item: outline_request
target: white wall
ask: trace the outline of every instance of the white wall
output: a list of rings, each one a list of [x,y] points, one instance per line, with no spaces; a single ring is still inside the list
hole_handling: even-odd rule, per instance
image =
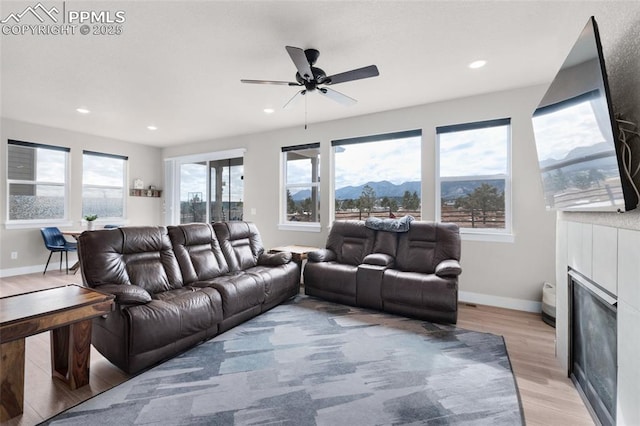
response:
[[[24,229],[6,229],[4,225],[7,219],[6,172],[7,140],[11,139],[67,147],[71,149],[69,156],[70,178],[68,183],[70,196],[69,219],[72,223],[69,229],[82,229],[82,151],[87,150],[128,156],[129,179],[128,185],[132,184],[133,179],[139,177],[143,179],[146,185],[154,185],[160,188],[163,186],[161,149],[152,147],[49,127],[11,120],[3,118],[1,122],[0,137],[2,144],[0,148],[0,173],[3,183],[0,187],[0,216],[2,223],[0,230],[0,276],[5,276],[31,272],[42,271],[49,253],[44,247],[39,227]],[[128,225],[160,225],[162,218],[162,198],[127,197],[127,213]],[[14,251],[18,252],[18,259],[12,260],[9,254]],[[58,255],[54,255],[52,262],[53,267],[57,267]],[[75,260],[75,256],[69,256],[70,263]]]
[[[165,148],[162,154],[165,158],[237,148],[247,148],[244,159],[245,175],[245,220],[256,222],[266,247],[289,244],[324,246],[328,232],[330,197],[330,140],[416,129],[423,129],[422,156],[423,169],[422,182],[423,219],[433,221],[435,213],[435,126],[447,125],[508,117],[512,118],[513,217],[514,243],[462,241],[462,265],[464,270],[460,282],[461,300],[534,311],[540,309],[541,291],[544,280],[554,282],[555,270],[555,214],[545,212],[530,115],[547,88],[541,86],[514,90],[419,106],[353,118],[309,125],[307,131],[302,126],[258,134],[233,137]],[[278,231],[280,193],[280,147],[311,142],[321,142],[321,211],[322,233]],[[254,208],[256,215],[250,214]]]

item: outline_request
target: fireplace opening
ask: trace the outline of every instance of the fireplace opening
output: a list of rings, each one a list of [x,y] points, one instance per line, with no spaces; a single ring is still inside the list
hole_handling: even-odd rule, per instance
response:
[[[617,371],[617,300],[615,296],[577,272],[569,269],[570,318],[569,347],[570,356],[569,374],[595,420],[602,425],[616,425]]]

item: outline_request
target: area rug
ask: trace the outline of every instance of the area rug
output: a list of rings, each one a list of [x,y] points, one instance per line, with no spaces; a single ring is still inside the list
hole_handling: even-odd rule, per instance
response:
[[[234,425],[400,425],[519,425],[524,423],[520,400],[503,338],[496,335],[476,332],[328,302],[305,296],[298,297],[277,307],[62,413],[43,423],[49,425]]]

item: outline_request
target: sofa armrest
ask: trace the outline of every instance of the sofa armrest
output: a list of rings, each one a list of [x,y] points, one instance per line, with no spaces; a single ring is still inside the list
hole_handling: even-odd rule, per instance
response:
[[[278,266],[286,264],[290,262],[292,258],[292,254],[289,252],[278,252],[274,253],[263,253],[259,256],[258,261],[258,265],[269,266]]]
[[[152,299],[149,293],[142,288],[135,285],[105,284],[97,287],[96,289],[103,292],[113,294],[115,297],[115,303],[122,305],[134,305],[145,304],[151,301]]]
[[[453,276],[457,276],[461,274],[462,270],[460,265],[458,261],[453,259],[442,260],[436,267],[435,270],[435,275],[442,277]]]
[[[366,256],[363,260],[364,264],[374,265],[392,268],[395,263],[395,259],[391,256],[387,254],[381,253],[373,253]]]
[[[328,262],[336,260],[337,256],[335,252],[329,249],[320,249],[308,253],[307,257],[308,261],[315,262]]]

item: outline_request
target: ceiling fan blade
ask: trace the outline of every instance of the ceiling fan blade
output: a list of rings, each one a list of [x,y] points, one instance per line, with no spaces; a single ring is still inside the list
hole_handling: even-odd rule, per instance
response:
[[[288,109],[294,106],[297,102],[297,100],[306,94],[306,90],[302,90],[298,91],[283,107],[283,109]]]
[[[297,69],[300,76],[305,80],[309,81],[313,79],[313,74],[309,63],[305,54],[304,50],[300,48],[290,46],[286,46],[286,49],[295,65]]]
[[[375,65],[368,66],[337,74],[327,77],[325,84],[336,84],[356,80],[374,77],[379,75],[378,67]]]
[[[241,83],[258,84],[280,85],[295,86],[300,86],[300,84],[292,82],[280,81],[259,80],[241,79]]]
[[[318,93],[341,104],[345,106],[350,106],[356,104],[357,100],[352,98],[337,91],[328,88],[322,87],[324,88],[318,88]]]

